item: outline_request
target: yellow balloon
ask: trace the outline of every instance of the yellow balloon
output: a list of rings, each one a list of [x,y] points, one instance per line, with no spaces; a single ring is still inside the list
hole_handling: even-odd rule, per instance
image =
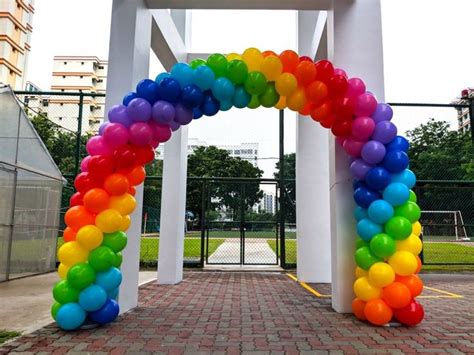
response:
[[[112,196],[110,197],[109,208],[117,210],[121,215],[127,215],[133,212],[136,206],[136,202],[135,198],[131,195],[127,193],[117,196]]]
[[[268,81],[275,81],[282,72],[282,68],[283,68],[281,61],[277,56],[271,55],[263,59],[262,63],[261,64],[261,70],[263,74],[264,74]]]
[[[422,227],[420,223],[420,222],[416,221],[418,222],[413,223],[412,226],[412,233],[417,236],[421,236],[420,235],[422,231]]]
[[[236,53],[232,52],[234,53],[230,53],[226,55],[226,59],[230,62],[232,60],[236,59],[238,60],[242,60],[242,58],[240,54]]]
[[[247,48],[242,55],[242,60],[247,64],[248,70],[249,72],[254,71],[260,71],[261,64],[264,58],[262,53],[258,49],[254,48]]]
[[[131,219],[129,215],[125,215],[127,216],[122,216],[122,223],[120,227],[120,231],[125,231],[129,228],[131,223]]]
[[[105,233],[111,233],[119,230],[122,224],[122,216],[117,210],[113,209],[106,209],[97,215],[95,220],[97,227]]]
[[[389,259],[389,263],[391,267],[392,267],[396,274],[403,276],[408,276],[415,273],[418,266],[418,262],[414,254],[407,251],[396,251]]]
[[[395,273],[392,267],[388,264],[384,262],[377,262],[372,265],[369,269],[368,274],[368,278],[371,284],[378,287],[382,288],[387,286],[392,283],[395,279]]]
[[[299,87],[287,98],[287,104],[288,108],[294,111],[299,111],[305,106],[306,102],[306,98],[305,91],[303,88]]]
[[[59,248],[58,253],[58,260],[62,263],[69,267],[70,267],[78,263],[81,263],[86,261],[88,257],[88,251],[81,247],[81,245],[76,241],[72,241],[64,244]]]
[[[419,237],[413,234],[407,238],[403,240],[396,241],[396,249],[399,250],[403,251],[407,251],[415,255],[419,255],[422,250],[422,242]]]
[[[279,100],[275,106],[274,107],[280,110],[281,110],[286,108],[286,97],[282,96],[280,96]]]
[[[355,270],[355,275],[356,279],[363,277],[367,277],[368,275],[367,271],[357,266]]]
[[[70,268],[70,267],[62,263],[60,263],[57,271],[61,279],[64,280],[67,278],[67,274]]]
[[[382,290],[379,288],[375,286],[370,283],[367,277],[361,277],[354,282],[353,289],[355,294],[357,298],[361,299],[364,301],[370,301],[368,300],[379,298],[381,295]]]
[[[97,226],[93,225],[87,225],[78,230],[76,237],[76,240],[84,249],[89,250],[95,249],[101,245],[103,240],[103,234],[101,230]]]
[[[295,76],[293,74],[289,73],[281,73],[283,74],[279,75],[275,82],[275,87],[279,95],[284,96],[288,96],[292,94],[297,88],[297,80]]]

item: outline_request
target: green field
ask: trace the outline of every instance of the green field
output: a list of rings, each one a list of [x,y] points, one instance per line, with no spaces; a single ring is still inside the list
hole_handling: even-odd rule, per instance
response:
[[[22,333],[15,331],[10,331],[2,329],[0,329],[0,344],[12,338],[19,336]]]

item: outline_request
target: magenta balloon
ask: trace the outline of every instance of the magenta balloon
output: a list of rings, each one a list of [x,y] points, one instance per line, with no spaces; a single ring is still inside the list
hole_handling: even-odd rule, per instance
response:
[[[352,137],[348,138],[346,138],[343,144],[343,147],[347,154],[352,157],[356,158],[360,157],[362,148],[366,142],[362,142],[357,140]]]
[[[160,142],[157,139],[153,138],[150,144],[155,150],[159,145]]]
[[[112,147],[108,146],[104,140],[102,136],[94,136],[90,138],[86,144],[86,149],[90,156],[98,155],[111,156],[113,152],[113,151]]]
[[[110,146],[114,148],[118,147],[118,146],[127,144],[129,139],[129,129],[123,125],[119,123],[110,123],[104,130],[103,137],[106,143]]]
[[[344,143],[345,139],[344,137],[336,137],[335,139],[336,143],[340,145],[342,147]]]
[[[193,112],[190,110],[184,107],[182,104],[178,103],[175,107],[175,117],[174,121],[175,121],[181,125],[186,125],[190,123],[192,121],[193,117]]]
[[[129,130],[130,134],[130,142],[137,145],[144,146],[150,144],[153,138],[153,133],[152,129],[147,123],[141,122],[137,122],[133,124],[132,125]]]
[[[385,156],[386,152],[385,145],[375,140],[371,140],[364,144],[361,153],[362,158],[369,164],[377,164],[382,161]]]
[[[145,122],[149,120],[151,116],[152,109],[150,103],[146,100],[142,98],[136,98],[131,100],[126,108],[128,115],[132,121],[137,122]]]
[[[346,78],[347,80],[347,74],[344,70],[340,68],[336,68],[335,70],[334,68],[334,75],[340,75]]]
[[[390,105],[389,105],[385,103],[379,103],[376,108],[373,114],[372,113],[372,117],[376,123],[383,121],[389,121],[392,119],[393,115],[393,111]]]
[[[110,122],[115,123],[119,123],[129,128],[132,123],[133,123],[131,119],[129,118],[127,113],[126,106],[122,105],[115,105],[109,110],[108,114],[108,118]]]
[[[178,130],[181,126],[179,123],[173,120],[169,124],[169,126],[173,132]]]
[[[373,133],[375,128],[375,123],[373,119],[369,117],[357,117],[352,123],[352,135],[357,139],[365,141],[372,136]]]
[[[154,128],[154,138],[158,140],[158,142],[163,143],[167,141],[171,138],[172,133],[171,128],[167,125],[155,125]]]
[[[392,141],[397,135],[397,128],[392,122],[388,121],[381,121],[376,124],[374,132],[371,139],[379,141],[384,144],[386,144]]]
[[[88,164],[91,158],[91,156],[86,156],[86,157],[82,159],[80,166],[81,172],[87,172],[88,170]]]
[[[361,180],[364,180],[366,175],[374,166],[366,163],[363,159],[357,159],[352,162],[350,166],[350,170],[354,178]]]
[[[152,119],[157,122],[163,124],[167,124],[172,121],[175,117],[175,109],[173,105],[166,101],[161,100],[156,102],[155,103],[152,108]]]
[[[362,94],[357,97],[356,104],[354,112],[356,116],[371,116],[375,110],[377,106],[377,101],[374,96],[368,93],[363,93],[365,94]]]
[[[359,78],[352,78],[348,80],[348,88],[347,95],[351,97],[356,97],[364,93],[366,89],[366,87],[363,81]]]

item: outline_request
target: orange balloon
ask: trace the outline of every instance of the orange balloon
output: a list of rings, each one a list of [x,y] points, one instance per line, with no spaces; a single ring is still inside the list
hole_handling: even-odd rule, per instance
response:
[[[296,67],[299,63],[299,57],[297,53],[291,50],[284,50],[279,56],[280,60],[282,61],[283,67],[283,72],[286,72],[293,73]]]
[[[327,101],[322,104],[318,106],[314,106],[311,112],[311,116],[314,121],[320,122],[328,118],[331,113],[332,108],[330,103],[331,102]]]
[[[144,181],[146,174],[145,170],[143,166],[135,166],[127,175],[127,177],[129,181],[132,186],[136,186],[141,184]]]
[[[328,94],[328,88],[326,84],[324,82],[320,81],[314,81],[308,85],[306,89],[306,93],[307,99],[311,101],[316,104],[320,104],[321,103],[327,98]]]
[[[287,97],[287,105],[289,109],[295,111],[299,111],[305,107],[306,101],[305,91],[303,87],[298,87],[291,95]]]
[[[415,255],[415,256],[417,260],[418,265],[416,271],[415,269],[415,274],[416,274],[420,272],[422,268],[422,264],[421,259],[418,255]]]
[[[126,176],[122,174],[115,173],[110,175],[105,179],[104,184],[104,189],[111,195],[121,195],[125,193],[129,190],[130,186],[130,183]]]
[[[68,227],[67,226],[63,232],[63,238],[65,242],[75,241],[76,239],[76,233],[72,228]]]
[[[135,196],[136,192],[136,188],[133,186],[131,186],[128,191],[129,194],[133,196]]]
[[[414,298],[421,294],[423,289],[423,283],[421,279],[420,279],[418,275],[414,275],[404,276],[397,275],[394,281],[404,284],[409,290],[412,298]]]
[[[364,313],[364,310],[367,302],[364,301],[358,298],[355,298],[352,303],[352,310],[354,314],[356,317],[357,318],[361,320],[366,320],[366,317]]]
[[[265,58],[266,57],[271,55],[279,57],[278,56],[278,55],[274,52],[270,50],[265,50],[267,51],[262,52],[262,54]]]
[[[299,109],[299,114],[303,116],[309,116],[313,108],[313,104],[311,102],[307,101],[305,104],[305,105],[300,111]]]
[[[83,199],[85,207],[90,211],[94,213],[98,213],[108,208],[109,202],[109,194],[103,189],[99,188],[95,188],[86,192]]]
[[[297,79],[299,84],[303,86],[305,86],[309,84],[315,80],[317,71],[315,66],[313,62],[306,61],[302,61],[297,65],[295,69],[294,74]]]
[[[388,323],[392,319],[393,315],[392,309],[381,299],[373,299],[368,301],[365,307],[364,312],[365,316],[370,323],[377,325],[384,325]]]
[[[408,305],[411,301],[412,297],[410,291],[407,286],[402,283],[398,282],[393,282],[393,283],[384,288],[382,292],[382,298],[390,307],[395,308],[402,308]]]
[[[83,206],[74,206],[69,208],[64,217],[66,225],[67,225],[75,231],[79,230],[82,226],[91,224],[95,224],[95,216],[91,213]]]

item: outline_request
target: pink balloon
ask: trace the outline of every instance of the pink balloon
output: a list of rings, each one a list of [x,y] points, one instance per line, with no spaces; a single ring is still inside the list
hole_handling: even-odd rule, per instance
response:
[[[335,140],[338,145],[343,146],[345,139],[346,138],[340,137],[336,137]]]
[[[343,69],[337,68],[335,69],[334,70],[334,75],[339,75],[343,76],[347,79],[348,78],[347,74]]]
[[[130,126],[129,132],[130,134],[130,142],[135,145],[144,146],[150,144],[153,138],[153,132],[151,127],[147,123],[141,122],[136,122]]]
[[[86,157],[82,159],[80,166],[81,172],[87,172],[88,170],[88,164],[91,158],[91,156],[86,156]]]
[[[151,145],[155,150],[159,145],[159,141],[157,139],[153,138],[150,144],[151,144]]]
[[[374,96],[368,93],[363,93],[365,94],[362,94],[357,97],[356,104],[354,112],[357,116],[371,116],[374,112],[377,107],[377,101]]]
[[[369,117],[357,117],[352,123],[352,135],[357,139],[363,141],[365,141],[372,136],[373,133],[375,128],[375,123],[373,119]]]
[[[363,81],[359,78],[352,78],[348,80],[348,88],[347,95],[350,96],[358,96],[364,93],[366,89],[366,87]]]
[[[113,149],[109,146],[107,144],[102,136],[92,136],[88,141],[86,145],[86,149],[90,156],[98,155],[111,156],[113,153]]]
[[[366,142],[362,142],[357,140],[352,137],[350,137],[345,139],[343,146],[344,150],[346,151],[348,155],[354,158],[356,158],[360,157],[362,148]]]
[[[169,126],[167,125],[161,125],[157,124],[154,131],[154,137],[161,143],[167,142],[171,137],[172,136],[172,132]]]
[[[119,123],[110,123],[104,128],[103,137],[106,143],[110,146],[114,148],[123,145],[127,144],[129,139],[129,131],[127,127]]]

